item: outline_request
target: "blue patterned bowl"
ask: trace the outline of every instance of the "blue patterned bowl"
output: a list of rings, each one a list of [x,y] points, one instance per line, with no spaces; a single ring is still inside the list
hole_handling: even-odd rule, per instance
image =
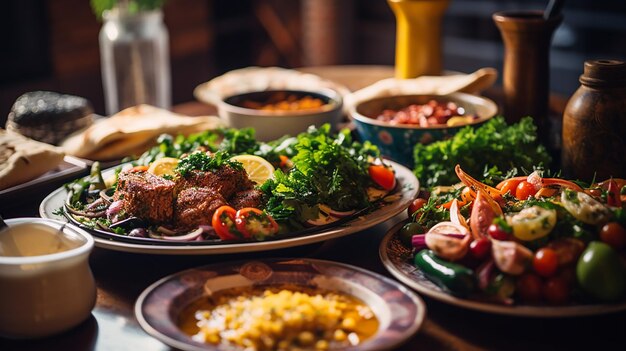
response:
[[[410,167],[414,166],[413,153],[414,146],[418,143],[427,144],[435,141],[444,140],[450,137],[467,125],[478,126],[496,115],[498,108],[493,101],[483,97],[462,93],[455,93],[448,95],[407,95],[376,98],[358,103],[350,108],[350,114],[356,126],[357,132],[362,140],[367,140],[378,146],[383,156]],[[444,102],[453,102],[465,109],[467,115],[475,115],[479,117],[468,124],[449,126],[436,126],[425,128],[415,125],[393,125],[389,123],[377,120],[376,117],[385,109],[399,110],[412,104],[424,104],[433,99]]]

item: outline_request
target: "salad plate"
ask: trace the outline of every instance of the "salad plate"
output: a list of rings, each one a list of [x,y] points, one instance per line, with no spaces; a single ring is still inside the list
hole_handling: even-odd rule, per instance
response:
[[[241,261],[215,264],[182,271],[161,279],[144,290],[136,301],[135,314],[140,326],[148,333],[171,347],[183,350],[235,350],[240,349],[228,344],[215,344],[203,343],[184,332],[181,326],[185,310],[196,302],[209,297],[210,301],[221,292],[254,288],[278,287],[284,290],[291,290],[295,287],[302,287],[350,296],[370,307],[379,324],[373,335],[354,346],[342,347],[341,350],[377,350],[394,349],[417,332],[424,321],[426,310],[424,303],[414,292],[393,280],[360,268],[336,262],[311,259],[270,259],[266,260]]]
[[[343,221],[322,227],[318,230],[313,230],[300,236],[287,236],[272,240],[252,242],[226,243],[181,242],[151,242],[113,235],[101,235],[87,228],[95,238],[95,246],[113,250],[138,253],[182,255],[217,254],[225,254],[260,251],[285,248],[310,244],[344,236],[370,228],[393,217],[407,208],[416,195],[419,188],[419,182],[409,169],[397,163],[390,161],[386,161],[392,166],[395,172],[397,183],[395,190],[382,200],[384,205],[376,208],[371,211],[350,217]],[[49,194],[42,202],[39,209],[41,217],[68,221],[62,211],[68,191],[62,187]],[[116,169],[112,168],[102,172],[104,178],[114,175]]]
[[[564,306],[524,305],[515,305],[511,306],[458,297],[449,294],[427,278],[413,263],[413,255],[410,248],[402,244],[399,238],[399,231],[408,222],[402,221],[391,228],[384,237],[379,248],[379,254],[385,268],[397,279],[421,294],[447,304],[482,312],[512,316],[529,317],[549,317],[553,318],[598,315],[617,312],[626,310],[626,302],[608,304],[568,305]]]

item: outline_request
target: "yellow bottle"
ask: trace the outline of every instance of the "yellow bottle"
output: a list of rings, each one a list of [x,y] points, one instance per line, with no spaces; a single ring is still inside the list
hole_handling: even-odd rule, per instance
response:
[[[400,79],[414,78],[423,75],[440,75],[442,71],[442,57],[441,22],[444,14],[449,4],[449,0],[387,0],[396,17],[397,24],[396,41],[395,76]]]

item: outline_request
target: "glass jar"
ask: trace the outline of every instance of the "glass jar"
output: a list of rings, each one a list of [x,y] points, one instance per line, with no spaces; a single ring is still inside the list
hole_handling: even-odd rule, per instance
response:
[[[144,11],[136,13],[130,13],[122,8],[115,8],[103,13],[104,22],[99,35],[101,62],[106,111],[109,116],[125,108],[142,104],[147,104],[163,108],[169,108],[171,104],[170,69],[169,60],[169,35],[163,21],[163,15],[160,10]]]

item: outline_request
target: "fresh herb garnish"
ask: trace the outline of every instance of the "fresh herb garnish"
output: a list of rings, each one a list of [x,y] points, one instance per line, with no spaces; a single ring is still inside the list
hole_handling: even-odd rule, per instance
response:
[[[512,175],[501,173],[514,168],[530,170],[536,167],[547,167],[551,161],[550,157],[544,147],[538,143],[536,127],[530,117],[523,118],[519,123],[507,125],[503,117],[495,117],[476,129],[470,126],[462,129],[449,140],[439,141],[428,145],[416,144],[414,151],[415,166],[414,172],[424,185],[429,188],[436,185],[449,185],[459,182],[454,170],[455,164],[460,164],[463,170],[470,174],[483,174],[487,178],[492,177],[501,179]]]
[[[207,171],[215,170],[225,165],[237,170],[243,170],[243,165],[239,162],[230,160],[229,154],[223,151],[219,151],[211,155],[201,151],[190,153],[187,157],[182,158],[174,170],[184,177],[194,170]]]
[[[297,140],[292,146],[297,152],[291,159],[295,167],[285,174],[278,169],[275,173],[274,178],[266,182],[262,187],[268,198],[266,210],[275,220],[286,220],[292,216],[305,219],[311,219],[317,217],[317,204],[325,204],[336,210],[344,210],[366,208],[369,203],[367,197],[366,189],[371,183],[368,173],[369,159],[379,157],[378,149],[368,142],[362,144],[353,141],[348,130],[341,131],[335,136],[330,135],[330,125],[324,125],[319,128],[311,128],[305,133],[298,135]]]

